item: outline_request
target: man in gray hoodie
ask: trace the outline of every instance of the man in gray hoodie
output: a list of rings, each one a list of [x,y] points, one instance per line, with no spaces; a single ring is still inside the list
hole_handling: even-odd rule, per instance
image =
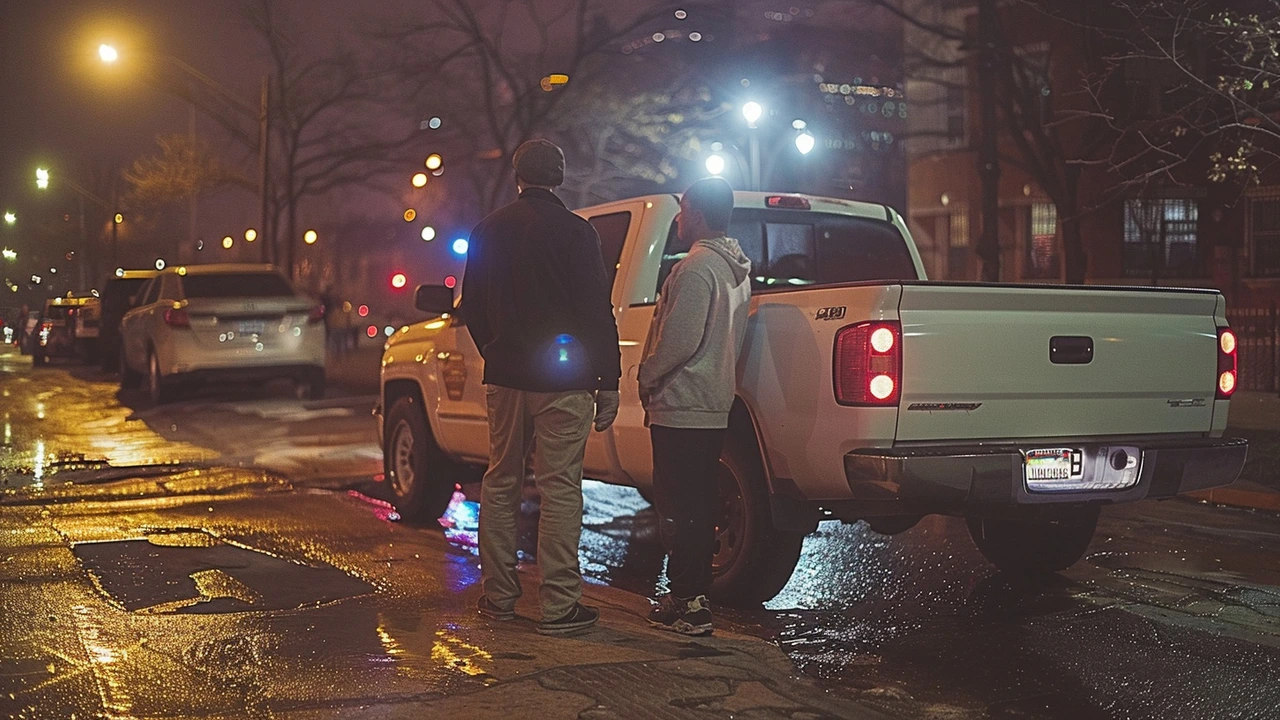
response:
[[[719,507],[718,464],[735,395],[737,359],[744,339],[750,303],[750,262],[735,239],[726,237],[734,202],[732,187],[722,178],[709,178],[696,182],[683,194],[676,222],[679,241],[690,253],[676,264],[663,284],[639,369],[639,390],[652,438],[655,498],[663,541],[668,551],[668,594],[662,596],[648,618],[657,625],[686,635],[704,635],[712,632],[712,617],[706,595],[711,585],[717,511]]]

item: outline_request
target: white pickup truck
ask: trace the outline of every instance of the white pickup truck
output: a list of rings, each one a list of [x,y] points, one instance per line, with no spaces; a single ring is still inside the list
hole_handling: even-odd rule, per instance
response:
[[[760,603],[785,586],[799,557],[802,540],[822,519],[865,520],[879,533],[900,533],[931,513],[964,517],[980,551],[999,568],[1010,573],[1054,572],[1082,558],[1094,533],[1100,507],[1230,484],[1245,463],[1246,442],[1222,437],[1236,377],[1235,337],[1227,328],[1223,296],[1208,290],[997,285],[926,282],[921,260],[900,214],[882,205],[807,196],[739,192],[730,231],[753,262],[751,317],[739,366],[739,389],[721,467],[723,518],[719,525],[713,592],[722,602]],[[488,440],[481,360],[449,288],[421,285],[414,302],[432,318],[402,328],[385,343],[379,414],[387,480],[405,517],[435,518],[443,511],[457,483],[479,480],[487,459]],[[613,428],[589,437],[585,476],[649,491],[652,481],[651,448],[636,385],[638,363],[662,282],[681,254],[673,224],[679,198],[657,194],[578,210],[598,231],[611,285],[622,355],[621,409]]]

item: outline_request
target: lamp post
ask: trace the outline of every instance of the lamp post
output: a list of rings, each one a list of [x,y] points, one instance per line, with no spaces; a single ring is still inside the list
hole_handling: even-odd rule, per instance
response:
[[[258,147],[260,212],[260,227],[265,231],[268,226],[269,206],[268,199],[270,118],[269,113],[269,76],[264,74],[261,79],[259,103],[257,107],[241,98],[221,84],[172,54],[163,57],[190,77],[203,84],[236,109],[252,116],[256,115],[259,127]],[[119,58],[119,52],[110,44],[102,44],[99,48],[100,59],[107,64],[114,64]],[[269,242],[264,242],[261,250],[263,262],[270,262]]]

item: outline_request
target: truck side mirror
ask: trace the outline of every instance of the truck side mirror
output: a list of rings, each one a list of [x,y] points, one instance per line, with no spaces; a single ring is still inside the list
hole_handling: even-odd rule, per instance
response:
[[[415,295],[415,307],[419,310],[435,315],[455,313],[453,289],[447,287],[443,285],[428,285],[424,284],[417,287]]]

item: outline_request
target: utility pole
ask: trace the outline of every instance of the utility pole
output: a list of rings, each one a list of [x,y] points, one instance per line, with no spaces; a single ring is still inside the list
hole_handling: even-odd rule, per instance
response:
[[[977,80],[980,110],[981,136],[978,155],[978,172],[980,176],[982,197],[981,228],[977,251],[982,263],[981,279],[985,282],[999,282],[1001,277],[1000,268],[1000,250],[998,229],[1000,164],[998,154],[996,100],[996,79],[998,58],[996,48],[999,36],[996,0],[978,0],[978,75]]]

